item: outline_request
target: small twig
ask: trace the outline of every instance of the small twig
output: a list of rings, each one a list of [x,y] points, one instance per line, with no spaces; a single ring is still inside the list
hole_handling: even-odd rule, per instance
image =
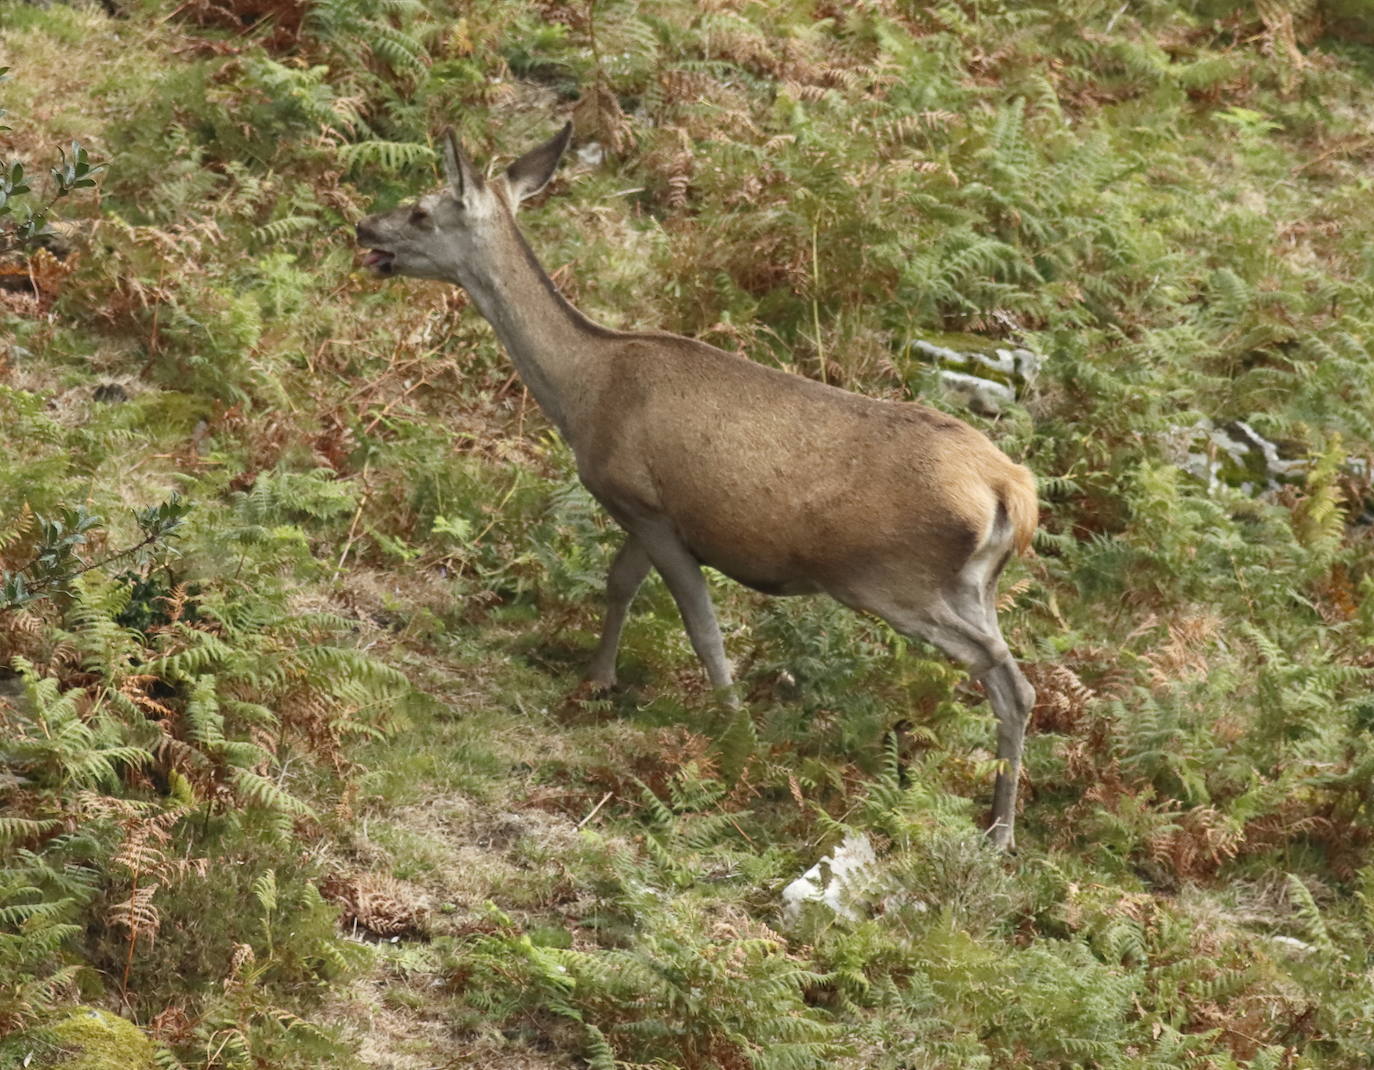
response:
[[[157,21],[157,25],[161,25],[175,17],[194,5],[194,0],[187,0]]]
[[[516,469],[516,475],[509,489],[495,508],[492,518],[477,535],[472,538],[471,543],[476,545],[495,526],[502,512],[520,484],[520,478],[519,469]]]
[[[1338,145],[1291,169],[1290,177],[1308,168],[1316,165],[1340,153],[1353,154],[1369,147],[1371,139],[1364,138],[1351,145]]]
[[[426,374],[422,374],[418,379],[405,389],[403,393],[386,404],[383,408],[368,424],[364,429],[364,434],[370,434],[379,422],[387,416],[394,407],[404,400],[419,387],[428,385],[430,377]]]
[[[145,373],[153,359],[158,355],[160,348],[159,321],[159,314],[163,301],[158,301],[153,306],[148,342],[149,362],[144,367]],[[163,289],[165,281],[166,261],[162,260],[159,265],[157,288],[160,293]]]
[[[364,493],[352,519],[344,547],[334,572],[334,580],[342,573],[346,560],[357,537],[357,528],[363,512],[370,500],[370,490],[366,481],[369,463],[365,462],[361,477],[364,489]]]
[[[129,1006],[128,985],[135,953],[139,931],[136,912],[139,887],[140,869],[134,867],[132,875],[131,906],[128,924],[129,930],[129,938],[120,985],[120,996],[125,1006]]]
[[[757,848],[757,844],[753,840],[742,828],[734,818],[734,817],[727,814],[727,819],[730,825],[748,842],[751,847]]]
[[[613,796],[614,792],[607,792],[600,800],[588,815],[587,815],[574,827],[578,830],[582,829],[585,825],[589,823],[602,808]]]
[[[812,308],[813,332],[819,365],[819,375],[821,383],[827,383],[827,372],[824,345],[821,333],[819,306],[820,280],[818,257],[818,221],[813,221],[811,239],[812,277]]]
[[[340,403],[344,405],[350,404],[374,391],[390,378],[409,370],[412,366],[421,362],[427,357],[415,357],[402,361],[395,361],[389,362],[386,370],[376,377],[356,389]]]

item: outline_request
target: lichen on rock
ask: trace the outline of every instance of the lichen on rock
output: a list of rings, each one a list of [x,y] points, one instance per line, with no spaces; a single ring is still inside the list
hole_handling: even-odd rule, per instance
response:
[[[974,412],[991,416],[1001,413],[1033,386],[1043,363],[1041,355],[1024,348],[1002,348],[987,344],[970,346],[968,341],[979,342],[974,336],[957,336],[966,348],[956,349],[924,339],[911,340],[905,344],[905,355],[914,365],[934,372],[933,383],[948,397]]]

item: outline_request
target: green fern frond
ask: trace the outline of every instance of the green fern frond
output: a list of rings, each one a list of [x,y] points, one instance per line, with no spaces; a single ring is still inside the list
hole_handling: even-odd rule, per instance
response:
[[[256,228],[253,232],[253,241],[260,244],[277,244],[292,236],[318,227],[321,223],[316,217],[303,215],[287,215]]]
[[[278,891],[275,870],[268,868],[252,883],[252,891],[263,910],[270,914],[277,909],[278,897]]]
[[[311,807],[285,790],[272,780],[247,769],[234,768],[229,776],[236,793],[245,803],[285,815],[309,817],[315,816]]]
[[[62,821],[55,819],[36,819],[13,816],[0,816],[0,844],[35,839],[61,827]]]
[[[428,54],[422,42],[407,32],[379,20],[368,19],[363,24],[372,52],[388,63],[395,71],[423,72],[429,62]]]
[[[432,166],[436,158],[435,152],[429,147],[420,143],[377,140],[370,140],[341,145],[337,151],[340,160],[346,169],[365,168],[379,168],[395,173],[411,167]]]
[[[1295,920],[1304,939],[1326,956],[1336,955],[1336,948],[1325,920],[1306,884],[1296,874],[1288,873],[1284,878],[1289,903],[1294,912]]]
[[[640,797],[650,823],[660,828],[668,828],[674,823],[675,817],[671,810],[649,786],[637,778],[631,778],[640,790]]]
[[[747,707],[743,706],[732,717],[726,728],[717,741],[721,774],[726,784],[733,784],[745,770],[758,749],[759,741],[756,727]]]

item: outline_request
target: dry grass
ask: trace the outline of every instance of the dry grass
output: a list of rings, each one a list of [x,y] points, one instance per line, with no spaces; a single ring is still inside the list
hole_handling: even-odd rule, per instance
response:
[[[156,81],[148,75],[166,66],[165,35],[141,20],[113,20],[95,5],[64,5],[50,12],[42,28],[0,33],[0,66],[10,66],[10,79],[5,85],[6,123],[14,129],[5,133],[6,153],[27,161],[35,171],[55,154],[55,147],[76,140],[89,149],[95,161],[107,160],[120,149],[105,140],[112,123],[125,115],[133,102],[154,92]],[[88,89],[98,85],[103,91],[93,96]],[[53,32],[54,23],[61,27],[61,33]]]

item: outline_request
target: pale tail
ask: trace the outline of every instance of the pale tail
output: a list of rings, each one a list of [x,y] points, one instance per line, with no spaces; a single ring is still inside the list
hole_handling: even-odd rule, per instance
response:
[[[1003,503],[1014,532],[1014,544],[1018,555],[1024,555],[1030,547],[1033,535],[1038,523],[1039,505],[1035,478],[1028,468],[1016,465],[1012,476],[1004,486],[1002,492]]]

